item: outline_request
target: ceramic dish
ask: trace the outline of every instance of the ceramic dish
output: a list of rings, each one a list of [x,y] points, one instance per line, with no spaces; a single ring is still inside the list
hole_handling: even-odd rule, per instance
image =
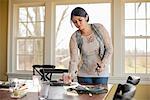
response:
[[[16,95],[13,93],[11,94],[11,98],[17,98],[18,99],[23,97],[27,95],[27,92],[23,91],[21,91],[21,93],[20,91],[18,95]]]

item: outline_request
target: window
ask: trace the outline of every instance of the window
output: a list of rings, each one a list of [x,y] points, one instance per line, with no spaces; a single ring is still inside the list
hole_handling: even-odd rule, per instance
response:
[[[55,28],[56,34],[55,33],[56,41],[56,48],[55,52],[56,56],[55,57],[56,61],[55,62],[57,67],[62,68],[68,68],[69,60],[69,44],[70,38],[72,34],[76,29],[76,28],[70,20],[70,15],[72,10],[77,6],[82,7],[86,10],[89,15],[89,23],[102,23],[106,28],[110,34],[111,36],[111,4],[109,3],[100,3],[94,4],[90,3],[92,4],[85,4],[67,5],[56,5],[56,30]],[[95,12],[96,10],[97,12],[97,13]]]
[[[16,19],[17,25],[17,26],[15,34],[16,46],[15,55],[16,69],[17,70],[31,71],[32,69],[32,65],[35,64],[43,64],[44,60],[44,26],[45,18],[44,20],[45,12],[45,7],[43,6],[30,6],[28,7],[19,7],[16,9],[18,12],[17,21]]]
[[[125,73],[132,73],[149,74],[150,72],[150,28],[149,30],[150,24],[150,3],[148,2],[137,2],[135,3],[125,3]]]

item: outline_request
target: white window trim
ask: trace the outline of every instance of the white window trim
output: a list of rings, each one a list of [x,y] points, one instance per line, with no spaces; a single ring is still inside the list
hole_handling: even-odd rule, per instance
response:
[[[122,43],[123,45],[123,34],[120,33],[123,33],[124,29],[123,26],[124,28],[123,15],[124,17],[123,12],[124,8],[123,7],[124,2],[121,0],[114,0],[112,3],[112,22],[113,20],[112,25],[112,37],[114,50],[113,55],[113,67],[112,71],[113,75],[112,76],[118,77],[123,76],[123,69],[124,61],[123,63],[124,53],[124,49]],[[118,13],[119,12],[121,13]],[[123,67],[120,67],[121,66]]]
[[[128,76],[128,75],[137,75],[137,76],[140,76],[142,80],[142,83],[147,83],[150,84],[150,77],[149,76],[150,74],[148,74],[147,75],[142,73],[136,73],[136,74],[132,74],[132,73],[123,73],[124,74],[124,76]],[[141,36],[141,37],[140,36],[125,36],[125,33],[123,32],[123,35],[124,35],[123,39],[124,41],[123,42],[125,42],[125,37],[127,39],[127,38],[139,38],[142,39],[143,38],[144,39],[145,37],[150,38],[150,36]],[[150,2],[150,0],[125,0],[125,2],[124,3],[135,3],[135,2],[141,2],[142,3],[142,2]],[[125,58],[125,51],[123,52],[124,53],[124,55],[123,55],[123,61],[125,61],[124,57]],[[125,71],[125,66],[124,66],[125,64],[123,64],[123,71]],[[122,44],[124,48],[125,47],[125,43]],[[123,21],[125,18],[123,18]],[[125,50],[125,48],[123,50]],[[123,11],[124,11],[124,10]],[[125,13],[124,13],[125,14]],[[124,17],[124,16],[123,16]]]
[[[13,62],[17,62],[14,60],[16,60],[15,55],[16,57],[15,53],[16,55],[15,51],[16,53],[16,43],[15,43],[16,41],[14,37],[13,37],[16,31],[17,27],[16,28],[17,22],[16,24],[17,20],[17,17],[18,13],[16,9],[20,6],[35,6],[33,5],[38,6],[40,6],[45,4],[45,1],[43,0],[31,0],[33,1],[29,0],[9,0],[9,10],[8,25],[8,44],[7,55],[8,53],[7,58],[7,70],[8,78],[11,77],[15,76],[18,77],[23,78],[23,76],[25,77],[30,76],[30,77],[32,76],[32,72],[30,71],[16,71],[16,66],[14,65],[17,65]]]

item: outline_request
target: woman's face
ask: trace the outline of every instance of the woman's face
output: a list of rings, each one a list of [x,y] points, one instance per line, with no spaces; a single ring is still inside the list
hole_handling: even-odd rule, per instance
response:
[[[76,27],[80,30],[86,29],[85,28],[87,24],[87,20],[86,17],[74,16],[72,17],[72,21]]]

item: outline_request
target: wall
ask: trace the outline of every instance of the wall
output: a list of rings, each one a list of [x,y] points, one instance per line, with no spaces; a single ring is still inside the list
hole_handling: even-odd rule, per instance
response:
[[[0,80],[7,80],[7,37],[8,23],[8,0],[0,0]]]

